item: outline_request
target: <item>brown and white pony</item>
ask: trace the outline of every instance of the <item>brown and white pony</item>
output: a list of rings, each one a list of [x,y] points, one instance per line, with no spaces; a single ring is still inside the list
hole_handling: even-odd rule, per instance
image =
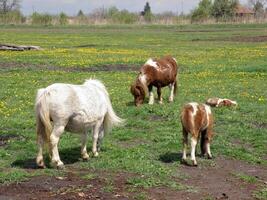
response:
[[[160,105],[164,102],[162,102],[161,88],[167,86],[170,88],[170,92],[169,101],[172,102],[176,93],[177,86],[177,82],[176,78],[178,69],[176,59],[170,56],[166,56],[160,59],[148,59],[146,63],[142,66],[134,84],[131,85],[131,92],[134,97],[134,102],[136,106],[141,105],[144,101],[146,95],[149,91],[149,104],[154,104],[154,97],[152,89],[153,85],[157,88],[157,92]]]
[[[223,98],[225,99],[215,97],[207,99],[206,104],[207,104],[212,107],[216,107],[229,106],[237,106],[237,102],[229,99]]]
[[[196,146],[199,139],[200,139],[201,153],[204,156],[206,153],[209,159],[213,158],[212,157],[210,149],[210,143],[212,139],[213,135],[213,116],[209,105],[192,102],[187,104],[182,108],[181,116],[181,120],[183,132],[183,154],[182,161],[186,163],[186,153],[188,142],[188,134],[191,134],[191,159],[193,163],[194,166],[197,166],[197,162],[195,156]]]

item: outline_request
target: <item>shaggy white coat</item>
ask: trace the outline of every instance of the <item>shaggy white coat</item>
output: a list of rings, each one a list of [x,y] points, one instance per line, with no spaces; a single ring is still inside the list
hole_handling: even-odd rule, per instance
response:
[[[105,133],[111,130],[112,126],[121,124],[124,121],[118,117],[113,110],[108,93],[104,85],[99,80],[88,80],[82,85],[77,85],[57,83],[51,85],[44,89],[39,89],[37,94],[35,106],[37,125],[37,140],[39,149],[36,160],[38,167],[44,167],[43,154],[43,147],[44,141],[48,141],[51,157],[51,162],[53,166],[59,167],[63,166],[63,162],[60,159],[57,146],[60,137],[64,130],[76,133],[82,133],[82,145],[81,149],[82,159],[89,159],[86,148],[87,139],[89,130],[92,129],[93,135],[93,145],[92,149],[94,156],[98,156],[99,145]]]

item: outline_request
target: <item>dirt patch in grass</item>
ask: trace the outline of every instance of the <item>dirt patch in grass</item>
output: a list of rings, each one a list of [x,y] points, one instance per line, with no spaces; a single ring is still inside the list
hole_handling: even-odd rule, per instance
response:
[[[242,147],[248,150],[252,151],[253,150],[253,146],[249,143],[242,141],[238,139],[232,139],[231,142],[234,146],[241,147]]]
[[[34,69],[43,70],[59,71],[76,72],[90,72],[105,71],[109,72],[114,71],[138,71],[140,68],[140,66],[138,65],[120,64],[102,65],[101,66],[75,67],[72,66],[68,67],[51,66],[43,65],[37,65],[18,63],[0,63],[0,70],[4,70],[21,69],[31,69],[36,70]]]
[[[118,144],[121,148],[126,149],[133,148],[141,145],[145,145],[150,143],[150,141],[134,138],[134,139],[123,141],[118,142]]]
[[[15,183],[8,185],[1,185],[0,190],[0,199],[12,199],[16,200],[37,199],[58,199],[62,200],[71,199],[102,199],[111,200],[116,199],[123,200],[132,199],[167,200],[188,199],[192,200],[211,199],[255,199],[252,194],[263,187],[267,180],[267,168],[263,166],[248,164],[244,162],[222,157],[218,157],[213,160],[202,159],[198,158],[199,163],[199,167],[194,167],[182,165],[177,166],[177,173],[185,175],[180,178],[174,177],[178,184],[181,184],[185,189],[179,190],[164,186],[147,188],[137,187],[127,184],[129,179],[138,175],[124,172],[95,171],[73,167],[71,165],[67,166],[65,175],[61,177],[40,176],[34,177],[27,181],[19,183]],[[249,182],[243,180],[234,174],[244,174],[252,177],[257,181]],[[178,162],[176,158],[172,157]]]
[[[231,42],[266,42],[267,40],[267,35],[262,35],[260,36],[237,36],[221,38],[211,38],[205,39],[195,38],[191,40],[193,41],[214,41]]]
[[[149,116],[148,120],[151,121],[166,121],[169,119],[167,117],[156,115],[153,115]]]
[[[180,169],[183,173],[187,174],[189,178],[180,181],[185,184],[196,188],[196,194],[199,196],[196,198],[194,193],[188,193],[189,199],[202,199],[208,198],[215,199],[254,199],[253,192],[261,188],[267,180],[267,168],[262,166],[255,165],[251,165],[241,161],[229,159],[222,157],[218,157],[220,158],[215,159],[212,165],[199,164],[201,165],[197,167],[192,167],[183,165]],[[242,180],[233,174],[241,174],[239,173],[255,178],[257,181],[254,183],[250,183]]]
[[[115,175],[103,172],[102,174],[98,172],[93,172],[80,170],[78,176],[77,173],[68,172],[66,176],[58,177],[40,176],[31,178],[29,181],[2,186],[0,188],[0,199],[24,200],[33,199],[58,199],[62,200],[73,199],[102,199],[111,200],[116,199],[120,200],[127,199],[134,199],[134,196],[139,192],[130,192],[127,190],[127,186],[126,182],[129,175],[125,173],[119,173]],[[80,175],[86,176],[84,175],[88,175],[88,179],[80,177]],[[93,176],[90,178],[91,174]]]
[[[200,194],[193,191],[191,192],[183,191],[179,191],[166,187],[155,187],[153,188],[147,189],[149,199],[154,200],[192,200],[201,200]]]
[[[196,42],[199,41],[222,41],[239,42],[256,42],[254,43],[262,42],[266,42],[267,40],[267,35],[262,35],[264,36],[237,36],[221,38],[209,38],[207,39],[195,38],[191,40]]]
[[[264,123],[262,123],[258,122],[255,122],[251,123],[252,128],[261,129],[267,129],[267,123],[262,122]]]
[[[262,35],[264,36],[236,36],[229,39],[230,41],[245,42],[266,42],[267,40],[267,35]]]

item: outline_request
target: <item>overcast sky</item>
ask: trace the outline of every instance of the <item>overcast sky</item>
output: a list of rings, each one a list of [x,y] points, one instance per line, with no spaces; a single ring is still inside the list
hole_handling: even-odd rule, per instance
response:
[[[180,13],[182,12],[187,13],[191,11],[198,4],[199,0],[21,0],[21,9],[24,14],[29,15],[34,11],[41,12],[46,12],[52,14],[56,14],[61,12],[65,12],[69,15],[76,15],[80,9],[85,13],[88,13],[97,8],[104,7],[106,8],[111,6],[115,6],[120,9],[126,9],[135,12],[139,12],[143,10],[144,6],[147,1],[150,3],[151,9],[153,13],[158,13],[166,11],[171,11],[176,13]],[[241,3],[246,3],[248,0],[240,0]]]

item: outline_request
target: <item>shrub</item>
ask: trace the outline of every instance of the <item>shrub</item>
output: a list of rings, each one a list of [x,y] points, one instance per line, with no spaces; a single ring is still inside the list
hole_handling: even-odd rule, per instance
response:
[[[136,22],[138,19],[138,15],[133,13],[128,12],[130,11],[124,10],[120,11],[115,7],[110,7],[106,12],[106,18],[111,20],[114,23],[128,24],[132,24]]]
[[[199,3],[197,8],[192,12],[191,21],[204,21],[208,19],[211,15],[212,8],[212,4],[211,0],[201,0]]]
[[[36,12],[34,12],[31,17],[32,23],[32,24],[37,25],[51,25],[52,23],[52,16],[48,14],[40,14]]]
[[[1,13],[0,16],[0,23],[3,24],[18,24],[23,23],[27,20],[26,19],[22,14],[20,11],[16,10],[17,11],[10,11],[6,13]]]
[[[60,25],[64,25],[68,24],[68,17],[65,13],[61,12],[59,16],[59,21]]]
[[[212,16],[213,16],[217,19],[228,19],[234,16],[234,11],[237,6],[238,2],[238,0],[214,0],[213,6],[212,9]]]

